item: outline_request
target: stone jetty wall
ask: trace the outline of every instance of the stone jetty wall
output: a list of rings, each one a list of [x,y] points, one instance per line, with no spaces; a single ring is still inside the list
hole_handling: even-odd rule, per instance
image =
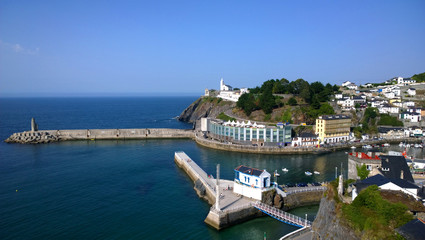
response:
[[[209,202],[211,205],[215,204],[216,197],[214,189],[215,185],[207,183],[205,178],[200,175],[207,176],[207,174],[195,163],[183,152],[175,152],[174,160],[178,167],[185,171],[186,173],[195,184],[194,188],[200,198],[202,198]],[[193,166],[196,164],[195,168]]]
[[[321,154],[331,152],[331,150],[323,148],[305,148],[283,147],[282,148],[276,147],[266,147],[241,145],[225,143],[214,141],[208,139],[204,139],[201,137],[195,137],[195,141],[202,146],[219,150],[238,152],[249,153],[272,154]]]
[[[31,143],[35,144],[40,143],[45,143],[61,141],[80,140],[113,140],[120,139],[124,140],[129,139],[164,139],[189,138],[193,138],[194,134],[193,130],[177,129],[156,128],[154,129],[95,129],[73,130],[47,130],[29,131],[12,134],[8,139],[4,140],[9,143]]]

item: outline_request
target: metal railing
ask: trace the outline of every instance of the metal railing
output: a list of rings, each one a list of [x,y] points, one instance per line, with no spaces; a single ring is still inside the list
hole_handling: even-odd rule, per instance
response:
[[[298,189],[291,190],[286,192],[286,195],[295,194],[295,193],[304,192],[322,191],[324,191],[328,188],[325,186],[321,186],[323,187],[310,187],[306,188]]]
[[[278,220],[295,226],[302,227],[307,227],[311,226],[312,222],[295,215],[286,212],[257,201],[253,206],[265,213],[274,218]]]

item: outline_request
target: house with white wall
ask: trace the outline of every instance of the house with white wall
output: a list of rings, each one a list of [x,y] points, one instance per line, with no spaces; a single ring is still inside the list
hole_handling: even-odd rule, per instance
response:
[[[409,112],[405,111],[407,112],[403,112],[399,114],[399,119],[402,120],[407,120],[411,122],[420,122],[421,120],[421,114],[412,112],[414,113]]]
[[[353,185],[357,186],[353,189],[352,196],[353,201],[357,196],[360,191],[372,185],[377,185],[379,189],[385,190],[400,191],[410,195],[418,199],[418,193],[419,187],[413,183],[409,181],[401,179],[395,179],[391,178],[391,179],[379,174],[373,176],[358,182]],[[384,171],[387,169],[381,169]]]
[[[316,134],[310,133],[304,132],[306,133],[302,133],[292,139],[292,146],[297,147],[308,147],[317,146],[319,142],[318,143],[318,138]]]
[[[397,80],[397,84],[400,85],[409,85],[415,83],[417,83],[415,82],[417,81],[410,78],[406,78],[398,77],[394,79]]]
[[[353,84],[346,85],[347,88],[351,90],[357,90],[358,88],[358,86],[354,84]]]
[[[386,92],[382,94],[384,95],[384,96],[389,99],[394,98],[396,97],[394,96],[396,96],[394,92]]]
[[[249,90],[246,88],[241,88],[238,90],[233,90],[233,88],[229,85],[227,85],[225,84],[223,79],[221,79],[220,84],[220,91],[217,97],[222,99],[225,100],[230,101],[237,102],[240,96],[245,93],[249,93]]]
[[[242,195],[251,198],[256,199],[262,201],[262,192],[265,191],[270,190],[271,182],[271,174],[265,170],[261,170],[254,168],[249,167],[241,165],[234,169],[235,174],[234,183],[234,187],[233,189],[234,193]]]
[[[399,107],[390,105],[390,104],[385,103],[378,107],[378,109],[379,113],[384,114],[398,114],[399,112]]]
[[[342,83],[342,86],[345,87],[351,84],[355,84],[349,81],[346,81]]]
[[[407,94],[410,96],[415,96],[416,94],[416,89],[414,88],[411,88],[407,89]]]

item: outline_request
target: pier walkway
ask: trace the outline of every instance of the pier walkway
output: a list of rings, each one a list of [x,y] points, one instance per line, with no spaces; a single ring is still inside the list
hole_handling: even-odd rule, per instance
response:
[[[190,173],[196,176],[196,178],[200,180],[204,185],[211,192],[215,199],[216,191],[216,186],[215,179],[210,178],[207,173],[194,162],[185,152],[179,151],[175,153],[175,158],[179,160],[181,164],[185,165],[189,170],[190,168]]]
[[[258,209],[264,213],[280,221],[294,226],[301,227],[310,227],[312,223],[311,222],[307,220],[292,214],[286,212],[257,201],[256,203],[255,201],[254,207]]]

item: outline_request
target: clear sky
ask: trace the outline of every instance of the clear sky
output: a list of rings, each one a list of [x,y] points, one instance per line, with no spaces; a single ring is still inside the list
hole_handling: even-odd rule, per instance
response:
[[[220,78],[233,87],[254,87],[269,79],[284,78],[291,80],[302,78],[310,82],[319,81],[338,85],[347,80],[357,83],[380,82],[396,76],[410,77],[414,74],[425,72],[425,1],[360,0],[346,1],[302,1],[285,0],[269,1],[159,1],[31,1],[1,0],[0,5],[0,96],[35,96],[165,94],[181,95],[186,94],[201,95],[205,88],[218,88]]]

